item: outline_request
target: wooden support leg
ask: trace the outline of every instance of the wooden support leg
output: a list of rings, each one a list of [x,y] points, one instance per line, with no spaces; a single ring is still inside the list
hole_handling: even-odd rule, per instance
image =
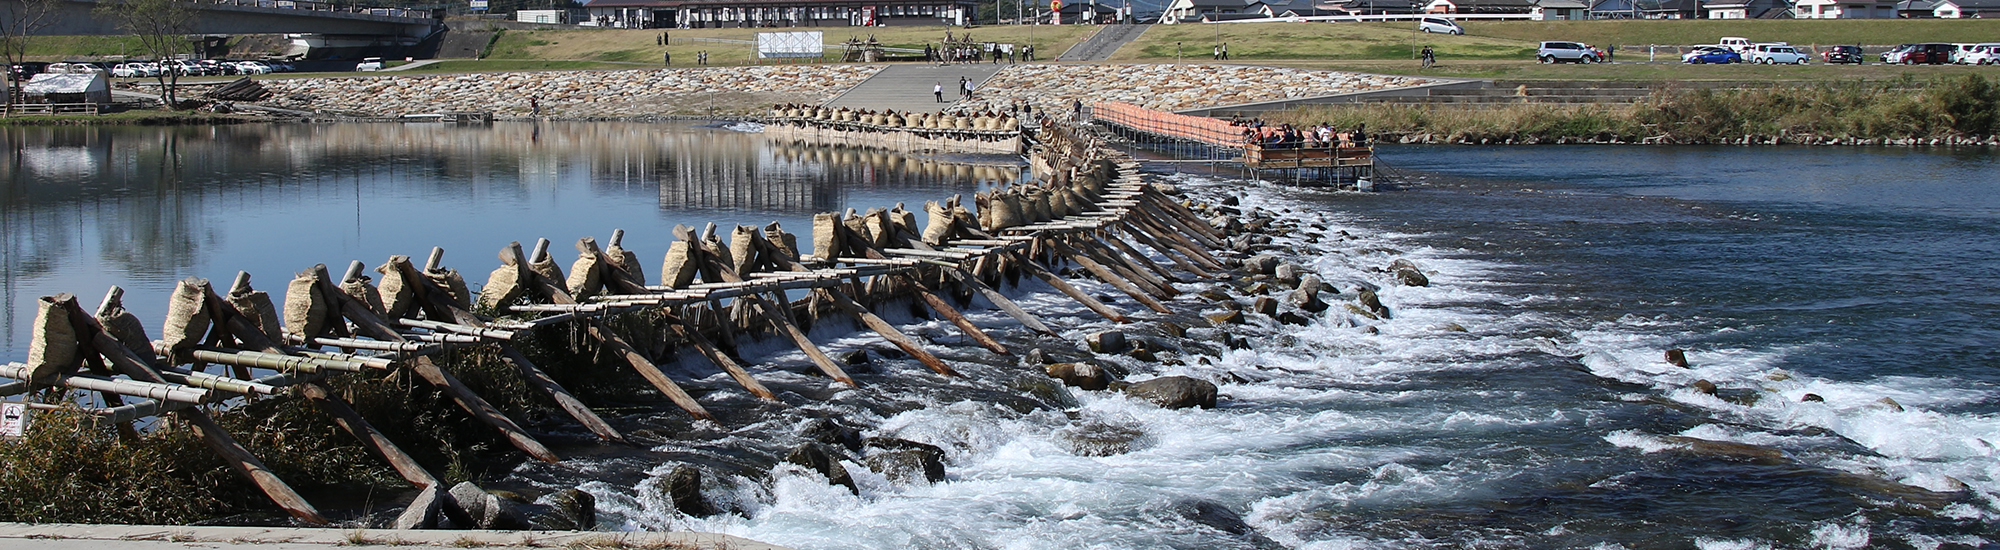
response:
[[[1126,220],[1126,226],[1132,234],[1142,239],[1156,249],[1173,250],[1193,263],[1200,265],[1208,278],[1218,278],[1212,273],[1226,269],[1220,262],[1204,252],[1198,251],[1192,242],[1174,235],[1162,226],[1154,224],[1142,213],[1137,213]]]
[[[941,296],[913,276],[901,276],[902,280],[912,285],[920,299],[931,309],[947,319],[975,341],[992,351],[1005,355],[1012,355],[1009,349],[975,325]],[[886,260],[887,256],[859,236],[844,227],[836,227],[835,231],[847,242],[850,249],[863,251],[867,257]]]
[[[693,323],[691,315],[684,313],[669,320],[669,326],[679,337],[693,344],[702,355],[726,372],[749,392],[761,399],[777,402],[776,395],[753,378],[742,365],[716,348]]]
[[[438,485],[441,481],[427,471],[412,457],[405,453],[383,434],[372,426],[348,404],[319,382],[310,382],[301,385],[302,395],[316,403],[321,410],[331,415],[337,425],[357,437],[363,445],[385,460],[407,481],[420,488]],[[442,511],[458,525],[473,525],[477,523],[454,498],[445,498],[442,504]]]
[[[1147,307],[1161,313],[1172,313],[1172,311],[1156,300],[1145,291],[1107,267],[1057,240],[1051,239],[1059,253],[1082,266],[1096,276],[1129,295]]]
[[[1158,276],[1163,282],[1168,283],[1168,290],[1174,290],[1170,283],[1181,282],[1178,276],[1159,264],[1151,260],[1149,256],[1141,252],[1123,239],[1113,236],[1099,241],[1109,243],[1117,250],[1137,264]],[[1172,258],[1171,254],[1163,250],[1160,255]]]
[[[596,320],[584,320],[585,333],[623,359],[637,372],[670,400],[698,419],[713,419],[712,415],[693,398],[668,377],[649,359]],[[564,288],[530,270],[525,270],[531,287],[553,303],[566,305],[577,303]]]
[[[803,330],[776,313],[779,306],[760,296],[749,294],[738,298],[750,300],[754,310],[781,332],[825,374],[832,379],[851,386],[859,386],[856,382],[815,344]],[[737,282],[743,280],[729,270],[717,259],[721,252],[710,248],[686,228],[676,228],[676,236],[690,244],[689,251],[701,262],[714,269],[720,279],[729,282]]]
[[[1118,273],[1157,298],[1169,298],[1176,294],[1166,282],[1153,276],[1150,272],[1135,265],[1133,261],[1108,248],[1089,235],[1074,235],[1068,243],[1073,249],[1090,256]]]
[[[502,359],[516,368],[529,383],[547,393],[564,410],[585,427],[602,439],[622,443],[629,443],[622,434],[610,426],[600,417],[549,376],[512,345],[501,344],[499,348]]]
[[[1114,322],[1123,323],[1131,322],[1126,316],[1070,284],[1059,276],[1031,260],[1019,257],[1015,252],[1005,252],[1014,258],[1014,263],[1061,292],[1082,304],[1092,311]]]
[[[957,372],[891,324],[863,306],[844,290],[837,286],[822,289],[836,306],[894,345],[936,372],[948,376],[960,376]],[[810,271],[810,268],[787,257],[758,235],[761,246],[775,258],[781,258],[787,268],[796,271]]]
[[[172,413],[189,424],[210,448],[234,471],[256,485],[276,504],[301,521],[318,525],[328,524],[328,520],[309,503],[217,424],[202,408],[188,408]],[[95,319],[74,302],[74,298],[65,296],[70,318],[86,352],[104,356],[123,372],[141,381],[167,383],[152,366],[149,358],[140,358],[104,331]]]
[[[1212,279],[1215,275],[1188,259],[1183,258],[1184,254],[1177,249],[1163,244],[1129,223],[1124,226],[1124,234],[1129,237],[1158,251],[1162,256],[1166,257],[1176,265],[1198,277]]]

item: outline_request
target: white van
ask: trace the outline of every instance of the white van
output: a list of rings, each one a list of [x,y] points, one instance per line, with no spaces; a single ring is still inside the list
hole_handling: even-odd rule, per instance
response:
[[[377,57],[368,57],[358,64],[355,70],[360,71],[378,71],[383,70],[384,66],[381,58]]]
[[[1455,35],[1461,35],[1465,34],[1465,29],[1453,21],[1446,19],[1430,17],[1420,18],[1419,30],[1426,33],[1439,33]]]
[[[1740,37],[1723,37],[1717,44],[1746,57],[1746,59],[1753,47],[1753,43],[1746,38]]]

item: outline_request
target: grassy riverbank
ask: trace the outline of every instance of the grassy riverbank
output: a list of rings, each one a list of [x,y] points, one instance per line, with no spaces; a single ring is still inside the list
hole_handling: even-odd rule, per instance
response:
[[[252,117],[224,114],[146,109],[94,115],[86,114],[22,115],[0,118],[0,126],[135,126],[236,124],[264,120]]]
[[[1844,142],[1848,140],[1970,140],[2000,135],[2000,80],[1974,75],[1958,75],[1923,81],[1906,79],[1884,82],[1826,82],[1806,85],[1727,90],[1668,90],[1633,105],[1517,105],[1490,109],[1419,105],[1314,106],[1265,116],[1268,121],[1298,124],[1329,123],[1346,129],[1365,124],[1369,131],[1395,137],[1418,137],[1426,141],[1461,143],[1542,143],[1584,141],[1609,141],[1699,144],[1707,143],[1768,142],[1775,138],[1788,143]]]

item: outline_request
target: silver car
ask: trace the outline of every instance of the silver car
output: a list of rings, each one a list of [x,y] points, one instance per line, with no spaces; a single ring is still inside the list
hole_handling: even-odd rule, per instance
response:
[[[1537,51],[1536,56],[1541,63],[1548,64],[1562,62],[1595,63],[1604,61],[1604,53],[1586,44],[1578,42],[1554,41],[1542,41]]]

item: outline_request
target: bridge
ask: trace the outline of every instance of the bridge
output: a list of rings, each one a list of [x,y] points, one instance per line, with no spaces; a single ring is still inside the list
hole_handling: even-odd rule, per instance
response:
[[[421,38],[429,35],[444,23],[426,11],[380,8],[364,8],[301,0],[214,0],[188,3],[200,12],[186,34],[252,34],[307,33],[412,37]],[[93,13],[102,3],[96,0],[64,0],[58,3],[50,25],[34,30],[37,35],[121,35],[130,34],[108,19]],[[2,13],[9,14],[21,13],[22,0],[0,0]]]

